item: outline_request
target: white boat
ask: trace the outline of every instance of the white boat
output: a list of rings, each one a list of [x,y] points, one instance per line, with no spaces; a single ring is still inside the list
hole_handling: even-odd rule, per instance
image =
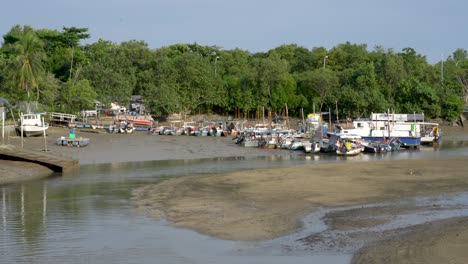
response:
[[[120,125],[119,126],[118,131],[121,133],[131,133],[135,130],[133,124],[133,123],[126,121],[121,121]]]
[[[382,114],[372,114],[370,119],[360,119],[353,121],[353,128],[346,128],[338,127],[338,132],[342,134],[354,134],[359,135],[364,139],[368,141],[384,141],[390,138],[398,138],[402,143],[402,147],[418,147],[421,143],[421,128],[419,118],[422,115],[417,115],[418,117],[414,117],[414,120],[408,119],[414,115],[398,114],[389,114],[386,113]]]
[[[244,138],[244,139],[241,144],[243,145],[241,146],[248,147],[258,147],[259,145],[259,139],[254,136],[250,136],[252,137],[248,137]]]
[[[439,141],[442,136],[442,132],[440,131],[439,124],[437,123],[421,122],[416,124],[420,126],[421,134],[421,144],[425,144],[426,145],[435,143],[439,142]]]
[[[327,143],[319,149],[321,152],[330,153],[330,152],[335,153],[339,155],[355,155],[359,154],[363,150],[365,142],[361,136],[353,134],[329,133],[329,139]],[[347,142],[352,144],[344,144]],[[343,149],[344,146],[347,149]],[[360,150],[354,150],[358,148]]]
[[[15,128],[18,136],[21,136],[21,134],[25,137],[42,136],[49,127],[49,125],[47,122],[43,122],[41,113],[31,113],[29,114],[22,114],[20,119]]]
[[[304,152],[307,153],[318,153],[320,150],[320,143],[316,142],[303,142]]]
[[[359,141],[358,138],[352,137],[354,138],[344,137],[340,137],[337,143],[337,147],[336,152],[337,155],[352,156],[354,156],[360,154],[363,148],[363,147]]]
[[[353,148],[349,149],[343,148],[339,148],[336,150],[336,154],[338,155],[347,156],[355,156],[360,154],[362,150],[361,148]]]

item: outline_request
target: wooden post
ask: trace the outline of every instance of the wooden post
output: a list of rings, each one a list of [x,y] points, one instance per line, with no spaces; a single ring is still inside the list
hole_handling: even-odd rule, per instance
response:
[[[21,148],[23,148],[23,115],[21,112],[20,117],[20,125],[21,127],[20,126],[21,138]]]
[[[43,129],[44,143],[44,151],[47,152],[47,140],[46,135],[45,124],[44,117],[42,117],[42,123],[44,130]]]
[[[4,113],[6,112],[2,111],[1,113],[2,117],[2,143],[4,146],[5,142],[4,138],[5,136],[5,115]]]
[[[304,125],[305,123],[304,111],[303,108],[301,108],[302,122]]]
[[[268,124],[270,131],[272,128],[272,113],[270,109],[268,112],[268,120],[269,126]]]
[[[339,116],[338,112],[337,99],[336,101],[336,111],[337,117],[336,121],[337,119],[337,124],[339,124]]]

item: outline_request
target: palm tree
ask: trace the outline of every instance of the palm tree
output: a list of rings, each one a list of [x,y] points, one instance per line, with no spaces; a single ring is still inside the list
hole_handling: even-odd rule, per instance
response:
[[[27,92],[27,112],[30,112],[30,98],[32,89],[37,89],[37,99],[39,99],[39,95],[38,80],[41,76],[43,72],[43,62],[45,59],[45,55],[43,52],[43,44],[33,31],[27,31],[21,35],[19,39],[13,44],[13,48],[15,56],[12,66],[13,74],[19,87]]]

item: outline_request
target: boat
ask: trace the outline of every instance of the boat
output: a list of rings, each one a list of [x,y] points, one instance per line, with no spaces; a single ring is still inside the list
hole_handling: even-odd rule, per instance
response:
[[[362,146],[360,145],[359,141],[344,137],[345,138],[340,138],[340,139],[337,144],[336,154],[338,155],[349,156],[354,156],[360,154],[362,150]]]
[[[134,125],[145,126],[150,126],[154,123],[153,122],[152,120],[134,119],[129,119],[128,121],[134,124]]]
[[[318,142],[303,142],[303,146],[305,154],[306,153],[319,153],[320,151],[320,143]]]
[[[277,148],[278,142],[278,137],[270,134],[271,135],[261,136],[258,140],[258,147],[263,148],[269,149],[273,149]]]
[[[439,123],[421,122],[416,124],[420,126],[421,134],[421,144],[428,145],[439,142],[441,137],[442,137],[442,133],[439,127]]]
[[[308,139],[298,136],[299,137],[294,137],[290,142],[290,143],[285,146],[286,149],[293,150],[304,150],[304,143],[310,142],[308,140]]]
[[[59,138],[58,138],[56,142],[57,145],[65,146],[82,147],[88,146],[90,142],[90,139],[88,138],[79,137],[77,138],[68,138],[63,136]]]
[[[133,123],[126,121],[121,121],[120,125],[118,129],[119,132],[122,133],[131,133],[135,130],[133,124]]]
[[[380,153],[391,152],[399,150],[399,149],[401,145],[401,141],[397,138],[392,138],[392,139],[385,141],[371,141],[364,145],[363,152],[370,153]]]
[[[329,132],[331,133],[327,133],[328,138],[320,148],[320,152],[329,153],[335,153],[340,155],[344,155],[347,153],[343,150],[337,150],[344,145],[343,142],[350,142],[352,143],[351,147],[359,148],[361,150],[351,151],[353,152],[348,151],[349,156],[354,153],[356,155],[360,153],[366,144],[360,135],[353,134],[349,134],[335,133]]]
[[[22,114],[20,119],[15,127],[18,136],[31,137],[44,135],[49,127],[48,123],[43,121],[42,114],[40,113],[31,113],[27,114]]]
[[[257,137],[253,136],[250,136],[246,137],[242,140],[241,145],[245,147],[258,147],[259,145],[259,139]]]
[[[184,130],[184,135],[195,136],[197,136],[201,134],[199,130],[199,126],[197,122],[191,121],[187,122],[184,122],[182,128],[183,132]]]
[[[353,134],[360,135],[365,140],[370,142],[373,141],[384,141],[393,138],[398,138],[401,142],[401,147],[410,148],[418,147],[421,143],[421,128],[420,123],[421,115],[399,114],[390,114],[385,113],[381,114],[372,114],[370,119],[358,119],[353,121],[353,128],[344,128],[340,126],[337,126],[339,133],[346,134]]]

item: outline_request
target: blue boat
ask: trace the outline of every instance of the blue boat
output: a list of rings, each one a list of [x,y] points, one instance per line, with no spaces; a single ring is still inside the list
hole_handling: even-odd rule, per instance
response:
[[[88,138],[76,137],[78,138],[71,138],[61,137],[57,139],[56,144],[59,145],[64,146],[83,147],[88,146],[90,142],[90,139]]]
[[[400,136],[396,136],[392,138],[396,138],[400,140],[401,141],[401,145],[399,146],[406,148],[413,148],[417,147],[421,145],[421,137],[408,137]],[[370,142],[376,141],[379,142],[383,141],[388,140],[388,137],[384,137],[368,136],[362,136],[363,139]]]

